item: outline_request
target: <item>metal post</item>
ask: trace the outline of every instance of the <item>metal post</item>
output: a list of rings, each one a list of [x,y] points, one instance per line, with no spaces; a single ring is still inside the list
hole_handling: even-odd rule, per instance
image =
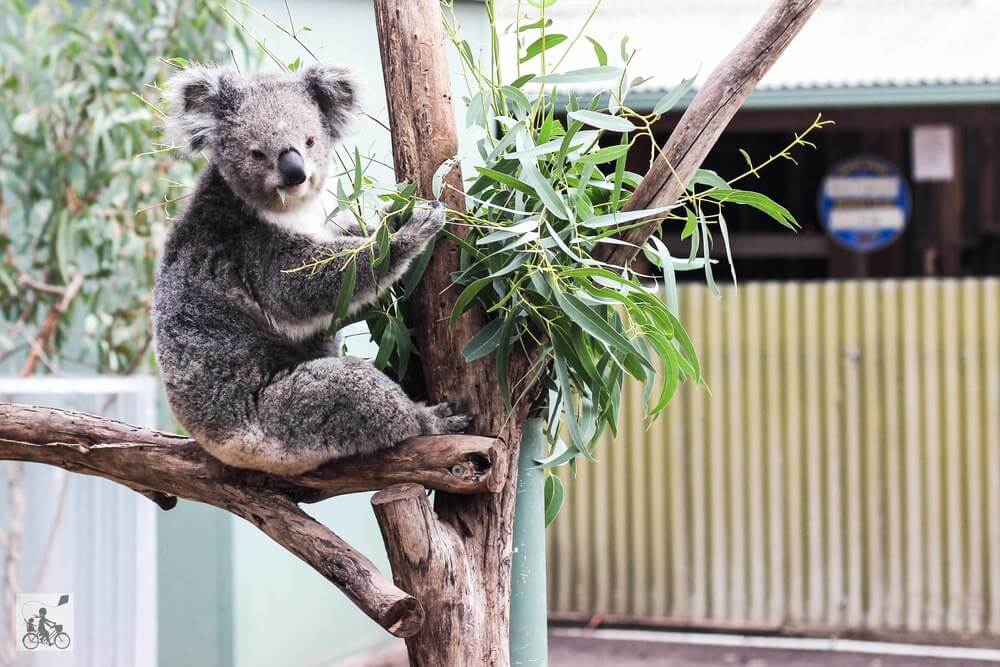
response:
[[[535,460],[543,457],[543,419],[529,419],[524,426],[518,465],[518,478],[513,535],[513,553],[510,622],[510,656],[512,665],[547,666],[547,613],[544,505],[544,471],[536,467]]]

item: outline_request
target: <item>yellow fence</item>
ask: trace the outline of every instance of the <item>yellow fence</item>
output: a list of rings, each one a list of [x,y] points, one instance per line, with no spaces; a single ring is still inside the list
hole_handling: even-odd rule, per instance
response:
[[[717,299],[699,285],[680,289],[681,317],[698,348],[712,394],[686,386],[661,418],[647,430],[641,418],[641,388],[631,385],[624,399],[622,432],[617,441],[598,444],[596,465],[581,461],[577,479],[567,480],[567,506],[549,531],[549,605],[555,613],[658,619],[676,625],[762,628],[818,634],[842,632],[882,636],[959,637],[996,644],[1000,636],[1000,280],[986,279],[748,284]]]

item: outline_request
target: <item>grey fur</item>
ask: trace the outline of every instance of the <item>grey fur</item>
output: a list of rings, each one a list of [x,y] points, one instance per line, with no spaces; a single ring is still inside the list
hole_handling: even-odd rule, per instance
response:
[[[353,76],[342,68],[313,66],[298,74],[262,75],[248,80],[225,68],[197,67],[175,76],[170,87],[171,125],[193,150],[205,150],[211,157],[186,210],[170,231],[158,275],[153,315],[157,357],[174,417],[213,455],[229,465],[295,475],[339,457],[385,449],[413,435],[463,431],[470,421],[445,405],[427,406],[411,401],[397,384],[362,358],[338,357],[326,334],[342,280],[345,258],[334,261],[312,274],[282,272],[312,258],[358,247],[366,242],[350,226],[311,215],[326,177],[330,154],[346,123],[357,111],[357,91]],[[370,252],[360,252],[351,309],[356,310],[369,303],[400,277],[446,222],[442,208],[435,206],[416,210],[411,220],[392,236],[387,272],[374,271]],[[279,152],[297,149],[306,159],[308,179],[299,193],[282,204],[275,193],[282,180],[274,165]],[[263,151],[267,159],[250,157],[253,150]]]

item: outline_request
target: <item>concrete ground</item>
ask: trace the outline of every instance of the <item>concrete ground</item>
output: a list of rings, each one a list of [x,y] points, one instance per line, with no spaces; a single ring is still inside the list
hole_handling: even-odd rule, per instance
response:
[[[1000,651],[943,647],[917,647],[910,645],[756,637],[638,631],[598,630],[594,631],[572,628],[554,628],[550,634],[550,667],[885,667],[984,667],[988,665],[1000,665]]]
[[[1000,666],[1000,650],[862,642],[858,641],[799,639],[632,630],[565,628],[556,627],[549,631],[549,667],[975,667]],[[401,644],[380,654],[353,658],[337,667],[407,667],[405,649]]]

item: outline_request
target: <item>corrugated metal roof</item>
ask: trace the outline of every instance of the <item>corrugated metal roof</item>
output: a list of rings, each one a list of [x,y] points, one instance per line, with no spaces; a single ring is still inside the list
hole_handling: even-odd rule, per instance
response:
[[[909,103],[919,103],[922,90],[938,101],[947,101],[949,89],[954,88],[961,101],[1000,101],[1000,0],[826,0],[765,78],[753,96],[784,106],[809,97],[824,103],[832,97],[849,104],[853,90],[873,103],[884,89],[899,88]],[[644,87],[647,96],[699,71],[700,83],[750,29],[770,4],[769,0],[605,0],[585,32],[604,44],[613,62],[620,61],[619,44],[628,35],[630,47],[639,48],[630,71],[656,77]],[[592,0],[560,0],[546,11],[555,21],[553,29],[573,36],[593,7]],[[563,71],[597,64],[588,43],[580,41],[560,67]]]

